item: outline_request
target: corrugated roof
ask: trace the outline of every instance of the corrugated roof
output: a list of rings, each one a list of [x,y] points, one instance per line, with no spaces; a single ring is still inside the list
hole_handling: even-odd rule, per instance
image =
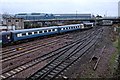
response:
[[[26,29],[18,30],[12,31],[10,32],[16,33],[29,31],[41,30],[54,28],[59,28],[56,26],[51,26],[53,27],[48,27],[38,28]]]

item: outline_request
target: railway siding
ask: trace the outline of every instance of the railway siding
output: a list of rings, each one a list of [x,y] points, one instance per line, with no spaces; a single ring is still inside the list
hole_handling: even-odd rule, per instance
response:
[[[78,52],[82,54],[77,54],[75,53],[79,51],[75,50],[75,52],[71,52],[73,53],[69,55],[64,59],[63,57],[61,62],[61,58],[59,62],[59,59],[56,59],[51,62],[51,64],[50,63],[48,64],[43,68],[30,77],[30,79],[34,79],[37,80],[38,78],[41,79],[52,79],[61,72],[65,69],[72,64],[82,56],[83,54],[84,53],[93,45],[95,44],[96,40],[98,37],[97,35],[96,39],[92,40],[91,39],[85,44],[84,45],[85,48],[83,48],[83,46],[79,48],[82,48],[78,50],[81,52]],[[59,66],[62,65],[59,70],[61,71],[59,71],[55,69]],[[50,65],[54,67],[51,69],[49,69],[49,67]],[[86,44],[89,44],[87,47]],[[48,67],[48,69],[45,68]],[[53,74],[54,73],[54,75],[50,75]],[[76,55],[75,57],[73,56]],[[49,71],[46,71],[47,70]],[[45,73],[42,73],[43,72]]]
[[[1,78],[11,78],[15,77],[14,78],[18,77],[21,78],[19,77],[25,78],[31,76],[35,71],[39,70],[37,66],[38,65],[42,65],[41,69],[43,67],[45,67],[43,66],[47,64],[46,60],[47,61],[48,60],[52,61],[52,60],[56,58],[54,57],[59,57],[63,54],[62,53],[69,51],[69,50],[65,49],[65,50],[64,52],[64,47],[63,48],[61,46],[60,50],[61,48],[60,52],[55,53],[55,54],[52,54],[48,55],[50,54],[45,54],[45,56],[38,57],[38,55],[36,58],[32,59],[29,61],[28,60],[26,64],[26,62],[18,66],[12,68],[11,66],[11,69],[7,70],[4,71],[1,76],[3,77]],[[66,54],[66,58],[65,56],[63,56],[65,60],[67,58],[71,60],[74,60],[78,58],[79,54],[75,56],[72,57],[72,56],[73,53],[71,51],[72,51],[78,52],[80,48],[76,46],[79,45],[80,46],[81,44],[81,49],[82,47],[83,51],[79,53],[83,54],[81,53],[85,52],[84,48],[85,46],[88,50],[89,48],[88,46],[87,48],[87,43],[89,43],[90,38],[94,38],[94,35],[99,35],[98,34],[98,32],[96,32],[97,30],[90,30],[92,31],[88,31],[85,33],[83,34],[86,35],[86,36],[81,37],[80,34],[75,35],[77,36],[73,35],[72,34],[72,38],[67,36],[68,37],[64,37],[62,38],[70,40],[70,44],[68,41],[67,43],[65,42],[67,45],[64,44],[64,45],[65,46],[69,49],[69,48],[72,49]],[[67,46],[70,45],[72,44],[73,41],[73,43],[77,41],[77,40],[81,42],[83,41],[84,42],[84,46],[83,43],[78,44],[77,42],[77,45],[73,44],[75,45],[73,48],[71,48]],[[96,42],[95,41],[94,39],[91,44],[88,44],[92,46],[92,43]],[[28,75],[24,75],[25,73],[29,73]],[[68,63],[72,62],[68,60],[67,63]],[[67,67],[66,61],[64,66],[63,64],[64,67],[66,65]],[[97,31],[101,31],[101,29],[97,29],[99,30]],[[97,36],[97,38],[100,38],[100,36]],[[63,60],[63,58],[60,58],[60,60]],[[94,34],[90,36],[90,33],[92,34]],[[34,68],[35,70],[33,71],[32,69]],[[61,69],[57,68],[55,68],[59,70]],[[69,54],[70,52],[72,53],[72,54],[70,54]],[[89,37],[86,37],[87,35]],[[71,55],[72,58],[70,58]],[[59,52],[59,47],[58,50]],[[87,40],[88,38],[88,42]],[[86,45],[85,43],[86,41]],[[55,51],[57,51],[56,49]],[[36,50],[35,52],[37,52]],[[52,52],[54,53],[54,51]],[[69,57],[67,57],[68,55]],[[62,65],[61,67],[62,69]],[[36,70],[35,68],[36,66]],[[53,72],[52,74],[54,74]],[[81,39],[82,38],[84,39]],[[22,56],[21,57],[22,59]],[[29,72],[30,71],[32,72]]]

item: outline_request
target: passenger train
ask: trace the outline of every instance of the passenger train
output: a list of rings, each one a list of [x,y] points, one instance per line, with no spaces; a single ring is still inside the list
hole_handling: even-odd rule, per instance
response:
[[[103,26],[111,26],[113,23],[113,21],[109,20],[103,20],[102,23]]]
[[[50,35],[63,33],[76,30],[88,29],[93,27],[93,23],[87,23],[83,24],[74,24],[70,25],[58,26],[47,27],[39,28],[28,29],[18,30],[3,32],[2,33],[2,44],[6,44],[9,43],[23,40],[37,37],[45,36]]]

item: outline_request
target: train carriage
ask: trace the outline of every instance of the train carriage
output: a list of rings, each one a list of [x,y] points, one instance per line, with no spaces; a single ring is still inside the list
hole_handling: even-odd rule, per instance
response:
[[[84,29],[88,29],[93,28],[94,24],[95,23],[83,23],[84,27]]]
[[[71,25],[59,26],[60,30],[60,33],[72,31],[76,30],[80,30],[81,25],[79,24],[75,24]]]
[[[13,40],[16,41],[26,39],[38,37],[43,36],[55,34],[59,33],[58,32],[58,27],[54,26],[55,27],[50,27],[40,28],[30,29],[18,30],[12,31],[13,36],[11,36],[15,39]]]
[[[84,23],[82,24],[74,24],[70,25],[58,26],[47,27],[39,28],[28,29],[18,30],[3,32],[2,31],[3,35],[2,33],[2,39],[3,43],[6,43],[4,44],[9,43],[19,41],[32,38],[44,36],[55,34],[63,33],[71,31],[79,30],[88,29],[92,27],[93,27],[93,23],[89,23],[85,24]]]
[[[103,20],[102,23],[103,26],[112,26],[113,22],[114,21],[108,20]]]
[[[9,30],[8,32],[1,32],[0,35],[2,35],[2,43],[5,44],[9,43],[13,41],[12,34]]]

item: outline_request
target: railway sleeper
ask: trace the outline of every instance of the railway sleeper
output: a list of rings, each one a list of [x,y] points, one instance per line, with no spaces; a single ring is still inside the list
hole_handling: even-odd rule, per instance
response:
[[[53,68],[53,66],[49,65],[48,68]]]
[[[67,65],[59,65],[61,66],[57,66],[62,69],[63,68]]]
[[[57,58],[54,62],[55,63],[59,63],[60,62]]]
[[[45,77],[45,79],[43,80],[49,80],[49,77]]]
[[[38,72],[38,75],[43,75],[45,73],[41,72]]]
[[[65,66],[69,64],[70,63],[65,64],[67,63],[63,63],[63,64],[60,65],[64,67],[65,67]]]
[[[55,66],[57,65],[54,64],[49,64],[54,67]]]
[[[58,71],[59,70],[54,70],[51,72],[57,73]]]
[[[57,66],[56,70],[61,70],[63,68],[58,68]]]
[[[56,65],[60,63],[61,62],[55,62],[52,64]]]
[[[45,68],[44,70],[51,70],[49,68]]]
[[[36,74],[35,77],[39,77],[41,75]]]
[[[46,73],[47,71],[46,70],[42,70],[41,72]]]
[[[64,68],[64,66],[60,66],[56,67],[59,69],[56,70],[60,70]]]
[[[55,76],[51,74],[50,74],[46,76],[49,78],[51,78]]]
[[[53,75],[56,73],[52,72],[49,74]]]

